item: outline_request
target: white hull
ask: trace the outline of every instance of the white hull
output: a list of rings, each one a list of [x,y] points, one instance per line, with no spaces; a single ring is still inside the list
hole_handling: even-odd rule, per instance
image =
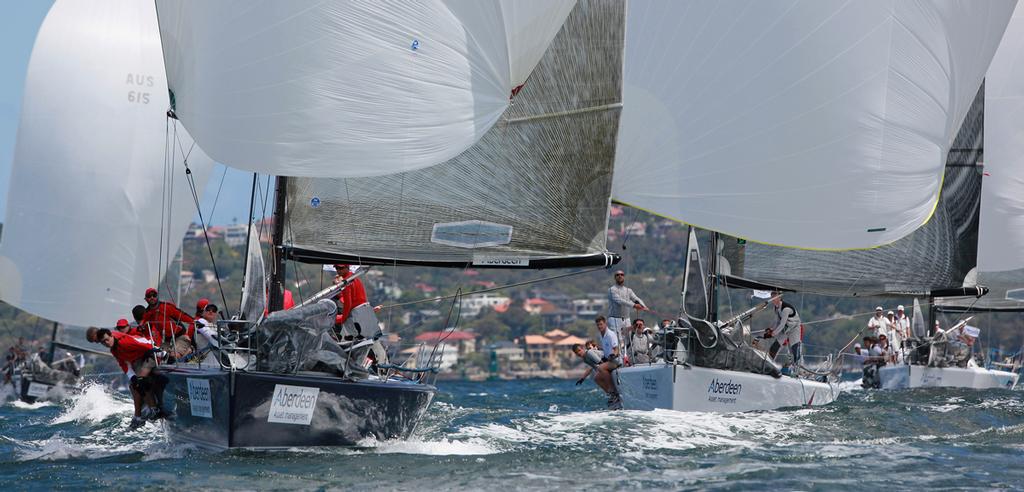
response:
[[[640,410],[665,409],[682,411],[717,412],[734,412],[829,404],[839,395],[838,385],[788,377],[777,379],[770,376],[744,372],[696,367],[675,366],[667,364],[656,364],[622,368],[617,371],[617,380],[624,408]]]
[[[954,387],[980,389],[995,388],[1002,388],[1011,389],[1016,385],[1019,375],[1011,372],[972,367],[967,368],[951,367],[940,368],[915,365],[882,366],[879,371],[881,389],[896,389],[930,387]]]

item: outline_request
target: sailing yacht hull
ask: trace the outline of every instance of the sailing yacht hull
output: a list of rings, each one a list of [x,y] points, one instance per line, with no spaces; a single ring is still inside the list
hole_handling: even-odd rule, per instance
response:
[[[291,375],[226,371],[218,369],[174,368],[164,372],[171,379],[164,393],[164,403],[177,415],[164,423],[172,440],[191,443],[210,448],[274,448],[320,446],[353,446],[369,438],[378,440],[407,438],[411,434],[431,403],[436,389],[430,385],[399,381],[346,381],[332,376],[307,374]]]
[[[1012,389],[1018,382],[1019,374],[1010,372],[974,367],[963,368],[957,367],[947,367],[941,368],[916,365],[896,365],[879,368],[879,374],[881,389],[897,389],[931,387],[953,387],[978,389],[999,388]]]
[[[829,404],[835,400],[840,391],[837,385],[789,377],[777,379],[765,375],[700,367],[664,364],[626,367],[617,370],[617,382],[624,409],[642,410],[665,409],[681,411],[710,412],[734,412]]]

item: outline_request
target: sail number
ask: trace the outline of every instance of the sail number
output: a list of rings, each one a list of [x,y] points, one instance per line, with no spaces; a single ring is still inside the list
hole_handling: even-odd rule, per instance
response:
[[[148,104],[150,100],[150,95],[148,92],[128,91],[128,101],[132,103]]]
[[[149,88],[153,87],[155,81],[153,76],[139,73],[129,73],[126,77],[126,84],[130,89],[127,94],[129,103],[149,104],[151,96],[149,91],[138,90],[138,88]]]

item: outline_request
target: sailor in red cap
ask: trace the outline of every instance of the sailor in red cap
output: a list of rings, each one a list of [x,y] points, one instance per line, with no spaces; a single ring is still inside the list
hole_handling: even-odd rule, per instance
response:
[[[210,301],[206,298],[202,298],[198,300],[196,307],[196,312],[193,317],[197,320],[203,316],[204,309],[209,305]]]
[[[150,288],[145,291],[145,299],[148,305],[142,319],[143,323],[148,323],[149,327],[154,333],[154,338],[159,338],[158,342],[161,348],[176,358],[180,358],[192,352],[192,338],[194,331],[194,319],[182,311],[172,303],[159,301],[157,289]]]

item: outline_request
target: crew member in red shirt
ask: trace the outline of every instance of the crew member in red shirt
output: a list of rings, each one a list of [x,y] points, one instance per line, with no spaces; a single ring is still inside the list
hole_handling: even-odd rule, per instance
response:
[[[143,317],[143,322],[148,324],[155,334],[162,339],[161,348],[176,358],[180,358],[192,352],[192,345],[190,332],[194,330],[194,318],[183,312],[172,303],[159,301],[157,289],[150,288],[145,291],[145,299],[148,306]]]
[[[348,286],[344,288],[337,298],[341,305],[341,312],[337,315],[335,324],[337,329],[345,334],[347,338],[354,335],[369,336],[369,333],[361,333],[361,328],[350,321],[353,310],[368,303],[364,286],[359,278],[355,278]],[[339,284],[354,274],[348,264],[335,264],[336,275],[334,280],[334,284]],[[382,306],[374,306],[373,312],[379,312]]]
[[[87,340],[94,343],[100,343],[107,347],[123,371],[131,376],[130,389],[133,397],[134,414],[130,428],[134,429],[142,425],[145,417],[161,417],[162,392],[167,381],[165,377],[156,373],[157,362],[156,358],[162,354],[149,339],[106,329],[89,328],[86,333]],[[144,416],[143,407],[148,404],[150,408]]]

